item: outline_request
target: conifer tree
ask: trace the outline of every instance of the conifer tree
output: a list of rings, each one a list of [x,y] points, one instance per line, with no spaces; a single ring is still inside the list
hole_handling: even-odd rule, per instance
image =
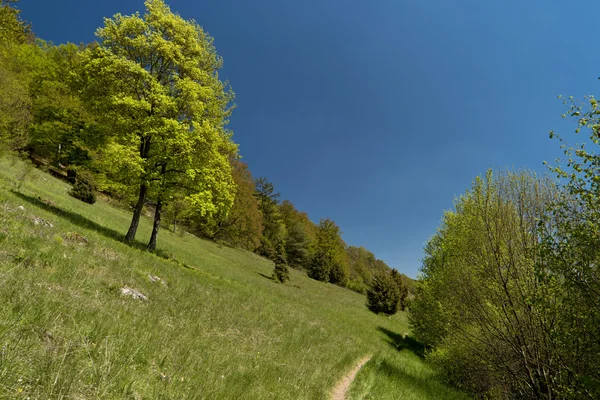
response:
[[[275,268],[273,274],[273,278],[277,280],[278,282],[283,283],[289,280],[289,268],[288,268],[284,245],[283,242],[279,242],[277,247],[275,263]]]
[[[398,309],[399,297],[400,299],[398,288],[396,283],[389,274],[385,273],[386,274],[378,274],[374,276],[367,292],[367,306],[369,310],[375,313],[382,313],[388,315],[392,315],[396,313]]]

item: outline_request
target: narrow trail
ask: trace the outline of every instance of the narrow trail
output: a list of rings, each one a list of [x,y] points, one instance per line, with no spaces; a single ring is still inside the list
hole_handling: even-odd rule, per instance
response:
[[[363,366],[366,363],[371,359],[371,355],[367,355],[360,360],[351,371],[350,371],[340,380],[331,393],[330,400],[345,400],[349,388],[355,377],[358,372]]]

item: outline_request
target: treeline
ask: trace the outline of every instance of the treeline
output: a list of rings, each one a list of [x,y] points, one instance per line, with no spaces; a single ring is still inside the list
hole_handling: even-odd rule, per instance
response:
[[[429,348],[427,358],[439,366],[450,381],[482,398],[513,399],[600,399],[600,175],[600,157],[587,148],[600,144],[600,109],[592,96],[579,103],[572,100],[567,114],[577,119],[577,132],[588,131],[590,136],[576,149],[561,143],[568,161],[566,165],[549,168],[562,180],[557,181],[528,172],[491,172],[476,179],[470,189],[455,201],[453,210],[445,213],[440,228],[427,244],[415,301],[411,305],[411,321],[414,335]],[[551,137],[564,141],[552,132]]]
[[[64,44],[56,46],[35,37],[29,25],[22,20],[12,0],[0,0],[0,144],[2,149],[26,154],[39,164],[74,183],[71,195],[93,204],[97,190],[133,208],[133,218],[123,240],[133,243],[142,213],[149,212],[153,215],[153,230],[146,248],[155,250],[161,225],[174,230],[183,229],[198,235],[258,253],[276,262],[305,270],[311,278],[343,286],[364,293],[375,275],[390,275],[391,269],[366,249],[345,245],[339,228],[330,218],[315,224],[289,201],[281,201],[272,183],[265,178],[255,179],[242,161],[227,125],[234,106],[234,94],[228,83],[220,80],[218,72],[224,63],[213,45],[213,39],[193,20],[185,20],[172,12],[162,0],[146,0],[146,14],[115,15],[96,31],[97,41],[89,44]],[[407,286],[412,282],[404,276]]]

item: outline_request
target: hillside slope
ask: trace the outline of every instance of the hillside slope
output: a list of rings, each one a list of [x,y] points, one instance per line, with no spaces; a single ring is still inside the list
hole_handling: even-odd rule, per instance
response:
[[[138,246],[129,247],[119,241],[128,226],[130,214],[102,200],[91,206],[68,196],[68,185],[19,161],[4,158],[0,160],[0,345],[0,398],[136,398],[265,399],[323,399],[343,374],[366,353],[374,354],[371,368],[367,363],[360,387],[353,392],[353,398],[371,398],[369,386],[381,378],[394,379],[394,371],[378,368],[384,359],[406,366],[399,384],[408,398],[463,398],[461,394],[442,386],[437,377],[410,348],[403,349],[401,335],[409,330],[404,312],[390,318],[368,313],[361,295],[339,287],[312,280],[293,270],[289,284],[277,284],[271,280],[272,263],[251,253],[221,246],[184,234],[162,231],[157,256],[142,250],[151,230],[147,220],[140,225]],[[146,295],[148,300],[138,300],[121,293],[126,286]],[[397,393],[388,391],[375,398],[397,398]]]

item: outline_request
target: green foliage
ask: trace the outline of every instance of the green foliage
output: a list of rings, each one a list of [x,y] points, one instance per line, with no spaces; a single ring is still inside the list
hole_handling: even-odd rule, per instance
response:
[[[408,288],[402,276],[396,269],[391,269],[390,276],[396,285],[398,290],[398,308],[403,311],[405,310],[406,306],[406,301],[408,293]]]
[[[33,121],[29,126],[29,138],[28,149],[37,155],[57,165],[62,164],[68,166],[83,166],[90,167],[92,158],[92,151],[104,144],[104,136],[95,122],[94,118],[85,107],[79,95],[81,88],[81,83],[78,77],[81,72],[81,64],[79,54],[80,49],[72,44],[53,46],[39,40],[36,53],[37,61],[35,68],[31,68],[32,77],[30,88]]]
[[[390,274],[384,273],[386,274],[378,274],[373,277],[371,282],[367,291],[367,300],[366,305],[369,310],[375,313],[382,313],[388,315],[392,315],[397,312],[400,299],[400,293],[396,282]]]
[[[276,253],[274,243],[278,243],[285,240],[287,232],[282,215],[278,207],[279,198],[280,194],[275,192],[274,185],[265,177],[261,177],[255,180],[255,196],[262,215],[263,227],[263,236],[261,239],[261,244],[256,252],[274,261]]]
[[[286,252],[288,256],[288,260],[291,265],[297,268],[308,269],[310,266],[310,261],[314,248],[314,243],[316,239],[316,227],[313,222],[309,219],[306,213],[298,211],[290,201],[286,200],[279,205],[279,210],[286,228]]]
[[[540,222],[543,233],[541,256],[544,262],[537,265],[537,273],[547,287],[548,309],[555,313],[553,341],[559,354],[559,367],[569,372],[561,380],[564,396],[572,398],[600,398],[600,366],[597,356],[600,352],[600,310],[598,303],[600,288],[600,249],[598,240],[600,229],[600,211],[598,207],[600,200],[600,159],[597,153],[600,142],[600,108],[595,97],[589,96],[580,101],[560,97],[568,108],[563,117],[575,120],[575,134],[586,134],[578,137],[576,146],[571,146],[562,136],[550,131],[550,137],[559,141],[566,158],[550,168],[564,183],[566,193],[557,198],[552,208],[552,215]]]
[[[29,26],[20,17],[20,11],[10,5],[16,1],[8,0],[0,0],[0,131],[0,151],[7,150],[21,150],[25,147],[27,140],[27,128],[31,120],[31,114],[30,110],[31,102],[28,90],[28,86],[30,79],[29,66],[25,54],[36,46],[30,44],[32,37]]]
[[[542,262],[538,252],[541,239],[538,228],[539,222],[548,216],[547,208],[559,193],[553,183],[527,172],[496,174],[489,171],[485,177],[478,177],[468,191],[455,201],[455,209],[445,213],[441,226],[426,246],[420,286],[410,308],[412,329],[418,339],[433,348],[428,357],[440,366],[452,382],[481,396],[494,396],[502,398],[553,398],[561,391],[559,382],[567,377],[567,371],[558,367],[555,344],[554,313],[551,309],[553,300],[540,280],[535,266]]]
[[[97,186],[94,177],[90,172],[82,170],[77,172],[76,178],[72,188],[69,192],[71,196],[89,204],[94,204],[96,201],[96,196]]]
[[[102,116],[103,121],[114,133],[101,156],[106,180],[117,182],[131,197],[137,192],[137,201],[126,241],[133,241],[147,196],[155,201],[155,227],[148,248],[155,246],[162,208],[175,198],[184,198],[191,218],[201,218],[207,223],[219,221],[226,217],[233,203],[235,191],[229,160],[238,151],[225,127],[230,114],[233,94],[217,76],[222,63],[213,45],[213,41],[196,22],[185,20],[172,12],[162,0],[148,0],[145,4],[148,13],[142,17],[138,14],[127,16],[117,14],[111,19],[105,19],[105,26],[97,30],[99,44],[83,51],[85,89],[83,96],[88,107]]]
[[[290,271],[289,270],[286,257],[284,243],[280,242],[277,247],[277,251],[274,270],[273,275],[274,279],[281,283],[284,283],[289,280]]]
[[[215,239],[222,240],[233,246],[253,251],[260,246],[263,227],[263,218],[259,208],[257,200],[254,194],[254,181],[250,171],[245,163],[235,159],[232,160],[233,170],[233,179],[236,185],[236,193],[234,202],[231,210],[224,219],[218,222],[214,236]]]
[[[260,238],[260,244],[258,248],[256,249],[256,253],[270,260],[275,260],[277,256],[277,252],[275,247],[269,239],[264,236]]]
[[[32,36],[30,26],[20,18],[21,11],[10,5],[15,2],[16,4],[17,0],[0,0],[0,44],[23,44],[31,40]]]
[[[348,258],[346,252],[346,246],[341,237],[341,232],[339,227],[330,219],[322,219],[318,227],[317,232],[314,255],[311,260],[310,268],[308,274],[311,278],[322,281],[336,284],[342,286],[346,286],[348,275]]]
[[[348,288],[352,287],[357,288],[359,292],[365,291],[372,279],[377,274],[388,273],[391,269],[382,260],[378,260],[373,253],[363,247],[349,246],[346,250],[349,261],[349,278]]]

